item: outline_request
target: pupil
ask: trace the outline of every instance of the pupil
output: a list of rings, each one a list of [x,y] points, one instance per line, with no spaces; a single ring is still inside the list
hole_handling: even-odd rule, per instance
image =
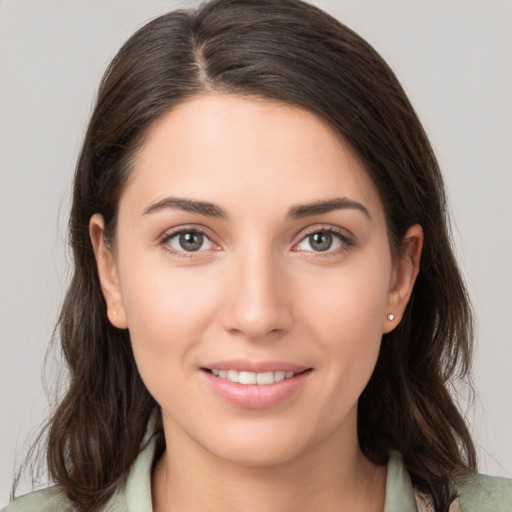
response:
[[[188,251],[196,251],[200,249],[203,243],[203,234],[196,232],[190,232],[188,233],[182,233],[180,236],[179,241],[182,248]]]
[[[327,232],[318,232],[310,235],[310,243],[312,248],[317,251],[326,251],[331,247],[332,243],[332,237],[331,233]]]

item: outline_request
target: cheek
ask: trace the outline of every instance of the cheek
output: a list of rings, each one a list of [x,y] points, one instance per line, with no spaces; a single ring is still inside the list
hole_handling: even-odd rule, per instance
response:
[[[332,273],[330,279],[324,281],[322,287],[315,287],[309,282],[311,292],[308,298],[304,300],[302,309],[308,320],[314,336],[322,346],[325,358],[323,363],[327,369],[331,385],[326,387],[333,390],[333,396],[345,397],[341,402],[355,403],[364,388],[372,373],[378,357],[382,336],[382,326],[387,312],[388,298],[391,275],[391,259],[384,259],[372,263],[361,261],[361,265],[355,265]]]
[[[355,264],[330,271],[328,277],[311,276],[308,282],[303,284],[303,288],[309,291],[302,299],[302,309],[317,326],[330,332],[329,339],[339,337],[345,340],[358,340],[358,344],[368,338],[369,342],[376,338],[380,339],[382,332],[382,325],[387,311],[391,277],[391,262],[390,257],[362,259]]]
[[[128,320],[128,327],[136,360],[141,374],[150,373],[157,374],[156,368],[167,367],[163,374],[168,374],[169,366],[177,368],[187,364],[194,349],[199,343],[202,335],[215,312],[215,291],[198,269],[170,270],[163,257],[163,263],[159,265],[152,261],[147,264],[137,262],[137,272],[130,272],[128,266],[131,262],[127,261],[124,274],[128,279],[122,283],[123,300]]]

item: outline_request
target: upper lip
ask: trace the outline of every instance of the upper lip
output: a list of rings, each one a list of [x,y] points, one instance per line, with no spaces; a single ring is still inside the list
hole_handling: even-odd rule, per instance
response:
[[[235,360],[226,360],[209,363],[200,367],[206,369],[245,371],[259,373],[281,371],[300,373],[310,368],[308,367],[287,362],[275,361],[253,361],[237,359]]]

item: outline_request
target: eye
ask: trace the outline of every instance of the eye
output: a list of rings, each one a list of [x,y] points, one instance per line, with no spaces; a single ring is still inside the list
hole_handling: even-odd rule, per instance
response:
[[[313,232],[304,237],[296,246],[296,250],[305,251],[324,252],[331,251],[331,252],[341,248],[345,245],[348,245],[348,241],[346,237],[330,229],[322,229]]]
[[[186,253],[204,251],[212,249],[213,243],[206,235],[199,231],[195,230],[188,230],[186,231],[182,231],[169,235],[164,241],[164,243],[177,252],[188,252]]]

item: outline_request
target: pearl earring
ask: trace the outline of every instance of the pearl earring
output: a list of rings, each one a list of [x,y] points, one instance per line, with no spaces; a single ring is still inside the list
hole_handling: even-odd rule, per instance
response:
[[[393,321],[395,319],[395,315],[391,313],[387,315],[387,319],[390,321]]]

